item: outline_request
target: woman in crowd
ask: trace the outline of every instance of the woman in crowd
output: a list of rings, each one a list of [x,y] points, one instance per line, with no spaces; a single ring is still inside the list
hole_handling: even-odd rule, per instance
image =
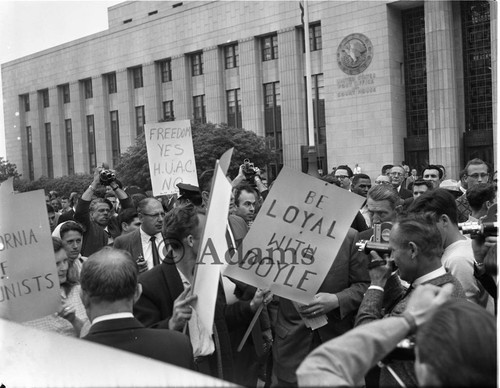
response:
[[[34,320],[26,322],[23,324],[42,330],[56,332],[63,335],[75,337],[82,337],[87,334],[90,324],[84,307],[80,297],[80,287],[77,280],[69,269],[69,263],[68,254],[61,239],[56,237],[52,237],[53,246],[54,250],[61,295],[61,307],[59,312]]]

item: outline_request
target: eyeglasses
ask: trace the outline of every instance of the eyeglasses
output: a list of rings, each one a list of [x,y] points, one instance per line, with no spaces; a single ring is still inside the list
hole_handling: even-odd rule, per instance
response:
[[[394,176],[403,176],[403,173],[395,172],[390,172],[389,175]]]
[[[162,212],[153,214],[144,213],[140,213],[142,214],[149,217],[154,218],[164,218],[166,214],[165,212]]]
[[[339,179],[344,179],[349,178],[348,176],[344,175],[336,175],[335,177]]]
[[[375,184],[379,185],[383,184],[387,184],[387,185],[391,184],[390,182],[386,181],[377,181],[379,180],[375,181]]]
[[[484,173],[478,174],[480,173],[477,173],[473,174],[467,176],[470,177],[474,179],[477,179],[482,178],[480,179],[487,178],[489,175],[489,173]]]

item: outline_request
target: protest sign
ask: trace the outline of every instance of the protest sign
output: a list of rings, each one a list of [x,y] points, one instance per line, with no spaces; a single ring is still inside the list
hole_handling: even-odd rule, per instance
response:
[[[145,124],[145,136],[153,193],[155,196],[172,194],[178,194],[178,189],[177,184],[182,182],[196,186],[198,185],[190,121],[188,120]]]
[[[355,216],[363,202],[364,198],[333,185],[310,176],[284,167],[263,204],[248,234],[224,271],[225,275],[262,289],[268,288],[276,295],[302,303],[310,303],[328,272]]]
[[[212,334],[214,315],[221,268],[225,259],[225,254],[228,249],[226,237],[226,229],[231,193],[231,185],[221,167],[217,160],[210,198],[206,223],[204,229],[195,269],[195,276],[193,289],[193,293],[199,297],[193,305],[205,327]]]
[[[60,289],[45,201],[45,196],[42,190],[13,194],[13,181],[10,179],[0,184],[0,318],[21,322],[39,318],[57,312],[60,307]]]

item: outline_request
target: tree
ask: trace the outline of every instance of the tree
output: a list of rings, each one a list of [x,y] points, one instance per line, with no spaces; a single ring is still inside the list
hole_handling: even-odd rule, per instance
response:
[[[239,166],[243,163],[243,159],[249,159],[257,167],[264,169],[267,164],[274,159],[274,153],[266,148],[264,138],[258,136],[253,132],[230,127],[226,124],[200,123],[192,122],[193,145],[198,176],[205,170],[214,168],[215,162],[228,148],[235,147],[229,169],[229,175],[234,178],[237,174]],[[116,167],[117,176],[125,186],[136,185],[146,190],[151,190],[150,174],[144,134],[136,138],[136,144],[128,148],[126,152],[122,155],[119,163]]]
[[[17,166],[14,164],[9,162],[2,157],[0,157],[0,182],[2,182],[6,180],[10,177],[18,178],[21,176],[17,171]]]

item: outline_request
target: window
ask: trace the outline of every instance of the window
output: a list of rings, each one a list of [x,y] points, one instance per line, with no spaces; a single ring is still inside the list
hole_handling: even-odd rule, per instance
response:
[[[116,73],[114,72],[110,73],[109,72],[106,76],[108,88],[108,94],[113,94],[117,93],[117,88]]]
[[[28,154],[28,162],[29,178],[30,180],[34,180],[34,169],[33,152],[33,148],[32,133],[31,126],[27,126],[26,129],[27,146]]]
[[[65,85],[61,85],[61,90],[63,102],[65,104],[70,102],[70,88],[69,84],[63,84]]]
[[[226,92],[227,96],[227,124],[232,127],[238,128],[242,128],[241,109],[241,96],[240,89],[233,89],[235,90],[230,90]]]
[[[161,81],[163,83],[172,81],[171,61],[172,60],[168,59],[159,62]]]
[[[111,135],[112,155],[113,163],[113,167],[117,166],[119,162],[120,158],[120,141],[119,126],[119,122],[118,111],[115,110],[110,112]]]
[[[198,122],[199,123],[206,123],[205,106],[204,99],[204,95],[200,95],[198,96],[194,96],[193,99],[193,112],[194,120]]]
[[[53,164],[52,140],[51,133],[51,124],[49,123],[45,123],[45,133],[46,151],[47,171],[47,175],[50,179],[54,177]]]
[[[319,24],[315,24],[311,25],[310,23],[309,30],[309,35],[310,49],[311,53],[313,51],[322,50],[322,44],[321,25]],[[302,28],[302,30],[302,38],[304,51],[305,53],[304,32]]]
[[[30,110],[30,103],[29,94],[23,94],[25,95],[21,95],[21,97],[22,105],[24,106],[24,110],[25,112],[29,112]]]
[[[264,61],[273,60],[278,58],[278,39],[277,34],[273,34],[275,35],[272,35],[261,38],[262,50],[262,60]]]
[[[175,120],[173,108],[173,100],[168,100],[170,101],[164,101],[163,104],[163,119],[166,121],[173,121]]]
[[[92,79],[90,78],[83,80],[84,92],[85,99],[88,99],[93,98]]]
[[[278,82],[264,84],[264,100],[265,122],[265,129],[266,137],[268,137],[268,144],[270,149],[278,150],[282,148],[281,125],[281,108],[280,85]]]
[[[324,79],[323,74],[317,74],[311,76],[312,85],[313,110],[314,120],[315,136],[315,140],[316,144],[326,144],[326,122],[325,111],[324,88]]]
[[[50,106],[49,96],[49,92],[48,89],[45,89],[40,92],[42,97],[43,108],[46,108]]]
[[[135,106],[136,120],[136,132],[137,136],[141,135],[144,132],[145,116],[144,106],[137,106],[136,108]]]
[[[144,87],[143,86],[143,77],[142,66],[140,66],[132,69],[133,80],[133,84],[135,89]]]
[[[203,55],[202,51],[197,53],[193,54],[190,56],[191,60],[192,72],[192,76],[196,76],[204,74],[203,73]]]
[[[68,170],[68,175],[72,175],[75,173],[74,168],[74,154],[73,150],[72,127],[72,123],[71,119],[66,119],[65,122],[66,147],[67,162]]]
[[[239,53],[238,44],[232,44],[234,45],[225,46],[224,48],[225,64],[225,69],[227,69],[234,68],[239,66]]]
[[[95,132],[94,121],[94,115],[87,115],[87,131],[88,145],[89,167],[91,174],[97,165],[96,150]]]

